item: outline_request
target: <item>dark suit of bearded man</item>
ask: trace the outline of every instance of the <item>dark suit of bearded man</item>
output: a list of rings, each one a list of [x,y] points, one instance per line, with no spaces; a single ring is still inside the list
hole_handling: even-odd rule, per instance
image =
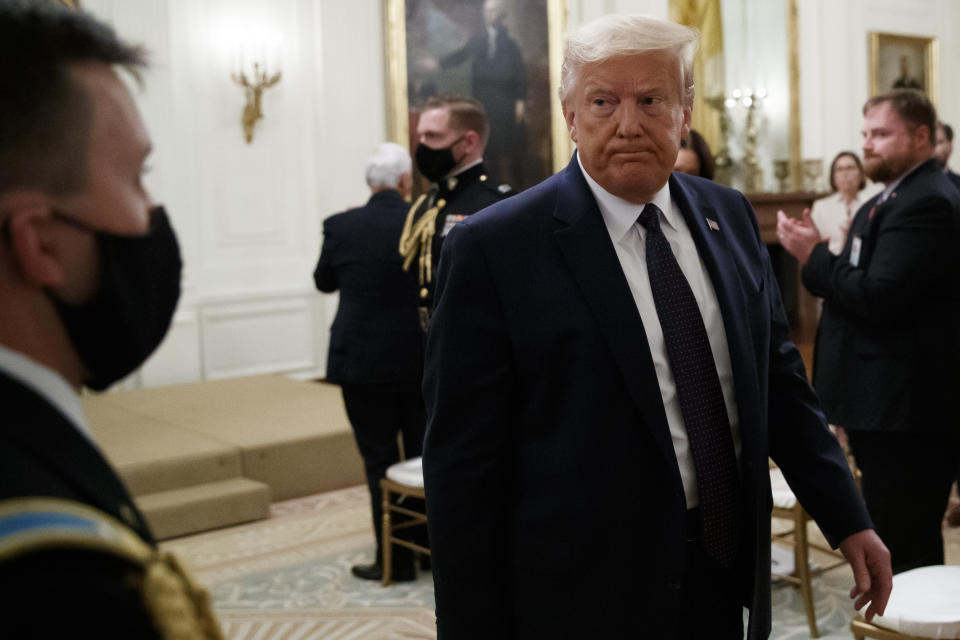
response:
[[[960,194],[933,158],[911,170],[892,190],[876,195],[855,214],[841,255],[831,256],[820,245],[814,248],[801,274],[809,291],[824,298],[823,313],[817,339],[814,383],[830,422],[844,428],[863,476],[863,492],[878,532],[890,548],[895,572],[945,561],[940,523],[960,458],[960,420],[954,398],[960,386],[960,263]]]

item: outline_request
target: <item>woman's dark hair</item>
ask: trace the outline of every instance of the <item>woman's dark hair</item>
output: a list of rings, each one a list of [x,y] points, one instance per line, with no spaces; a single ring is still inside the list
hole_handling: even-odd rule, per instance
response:
[[[851,151],[841,151],[833,159],[830,166],[829,179],[829,183],[832,191],[835,192],[838,190],[835,183],[834,174],[837,162],[844,157],[849,157],[853,159],[857,166],[860,173],[860,180],[858,190],[862,190],[866,185],[866,180],[863,167],[861,161],[855,152]]]
[[[713,156],[707,143],[703,136],[695,130],[691,129],[687,138],[681,141],[681,148],[689,149],[697,155],[700,167],[699,176],[712,180],[714,179],[715,164]]]

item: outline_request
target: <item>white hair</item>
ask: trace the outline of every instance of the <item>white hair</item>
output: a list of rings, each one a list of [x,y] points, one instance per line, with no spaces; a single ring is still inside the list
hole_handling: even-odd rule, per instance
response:
[[[396,143],[388,142],[380,144],[369,158],[366,170],[366,182],[371,189],[382,188],[398,188],[401,175],[412,172],[412,163],[410,155],[406,148]]]
[[[587,64],[601,62],[613,57],[633,55],[649,51],[667,50],[673,53],[681,63],[681,88],[685,104],[692,105],[694,95],[693,60],[699,44],[699,30],[669,21],[644,15],[618,15],[614,14],[601,17],[582,26],[568,35],[564,51],[561,73],[560,98],[563,103],[572,93],[582,68]]]

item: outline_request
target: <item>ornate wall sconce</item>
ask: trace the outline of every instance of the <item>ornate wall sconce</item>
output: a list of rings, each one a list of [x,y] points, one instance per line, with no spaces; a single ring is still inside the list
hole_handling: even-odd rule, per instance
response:
[[[264,90],[277,84],[281,78],[281,71],[268,76],[266,69],[261,71],[259,63],[254,63],[250,80],[244,71],[231,74],[232,80],[245,89],[246,103],[243,109],[241,118],[245,139],[248,144],[252,142],[254,129],[257,120],[263,118],[262,106],[262,95]]]
[[[245,52],[242,44],[239,53],[239,62],[231,73],[232,80],[244,89],[246,102],[241,115],[241,121],[245,139],[249,145],[252,141],[256,122],[264,117],[262,106],[262,97],[265,90],[278,84],[282,77],[282,73],[279,68],[279,43],[281,36],[277,35],[272,38],[273,42],[270,48],[277,49],[275,70],[272,74],[268,69],[268,47],[266,42],[261,42],[255,49],[259,52],[254,57],[251,67],[244,65]]]

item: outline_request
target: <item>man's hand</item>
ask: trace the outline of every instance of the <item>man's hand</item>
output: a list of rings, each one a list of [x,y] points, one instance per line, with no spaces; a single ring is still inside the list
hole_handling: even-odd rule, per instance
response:
[[[801,220],[789,218],[782,210],[778,211],[777,233],[781,245],[792,255],[797,259],[801,266],[805,265],[814,247],[819,243],[825,241],[811,218],[810,209],[804,209]]]
[[[858,611],[869,602],[870,604],[865,614],[865,618],[869,623],[875,615],[883,615],[892,587],[892,575],[890,553],[874,530],[868,529],[850,535],[840,543],[839,548],[851,566],[856,584],[850,592],[850,598],[856,598],[854,606]]]

